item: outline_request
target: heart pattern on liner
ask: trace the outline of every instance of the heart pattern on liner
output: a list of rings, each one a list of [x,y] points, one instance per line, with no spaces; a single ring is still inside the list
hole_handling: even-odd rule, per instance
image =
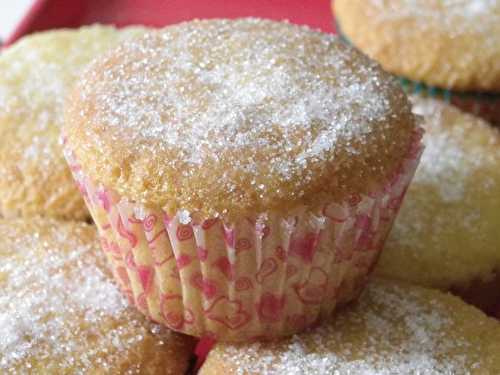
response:
[[[101,243],[115,277],[126,295],[141,311],[152,319],[175,330],[199,337],[209,335],[215,339],[242,341],[257,337],[276,337],[294,334],[319,321],[323,315],[330,315],[338,303],[343,303],[356,297],[374,266],[416,167],[420,153],[419,147],[411,158],[406,159],[398,172],[380,190],[366,195],[352,194],[344,201],[326,202],[313,210],[307,207],[299,207],[283,215],[272,213],[241,218],[233,222],[225,222],[219,218],[211,218],[198,221],[193,214],[186,224],[186,213],[169,215],[160,208],[141,206],[122,197],[114,190],[96,183],[86,175],[69,150],[64,151],[75,177],[84,192],[86,202],[99,231]]]
[[[202,276],[201,272],[194,274],[191,278],[191,285],[202,292],[206,299],[210,299],[214,298],[217,294],[217,286],[216,282],[208,279],[204,279],[203,274]]]
[[[272,323],[282,321],[283,317],[285,305],[285,296],[277,296],[271,293],[266,292],[262,296],[256,307],[257,312],[260,320]]]
[[[173,294],[171,295],[161,295],[160,300],[161,300],[160,307],[162,319],[166,322],[168,326],[175,330],[181,330],[187,325],[193,324],[195,320],[194,315],[189,308],[182,308],[183,305],[182,296]]]
[[[235,290],[239,292],[247,291],[252,289],[253,287],[253,285],[251,279],[248,277],[242,276],[244,277],[240,277],[235,283]]]
[[[260,284],[262,284],[266,278],[276,272],[276,271],[278,267],[277,260],[271,257],[264,260],[259,270],[256,275],[256,281]]]
[[[323,269],[319,267],[313,267],[310,272],[307,279],[302,283],[298,283],[293,287],[299,299],[305,304],[320,304],[322,302],[328,286],[328,280],[329,280],[327,272]]]
[[[209,308],[204,311],[206,318],[219,323],[232,330],[235,330],[240,328],[247,324],[250,320],[250,314],[244,310],[242,302],[238,300],[231,300],[225,296],[221,296],[215,300]]]

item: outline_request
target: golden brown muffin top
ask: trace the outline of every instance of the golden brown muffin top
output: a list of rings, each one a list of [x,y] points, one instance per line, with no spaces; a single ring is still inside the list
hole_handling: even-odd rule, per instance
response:
[[[407,99],[395,81],[366,57],[341,43],[335,36],[287,23],[256,19],[192,21],[149,33],[141,39],[126,43],[91,66],[77,85],[69,101],[65,131],[69,145],[86,173],[99,182],[140,203],[164,206],[170,212],[182,209],[207,215],[246,214],[313,203],[321,197],[343,197],[355,193],[363,193],[378,189],[397,168],[406,154],[416,127]]]
[[[353,44],[380,63],[386,70],[404,77],[442,88],[464,91],[491,91],[500,92],[500,0],[336,0],[332,2],[336,18],[343,32]]]
[[[500,372],[500,359],[497,354],[500,349],[500,324],[477,309],[466,304],[458,298],[441,292],[401,283],[395,283],[382,280],[375,280],[368,285],[358,303],[338,313],[335,319],[305,333],[274,343],[252,343],[236,345],[220,343],[212,350],[199,375],[233,374],[244,375],[279,375],[283,374],[292,375],[354,374],[358,375],[421,374],[492,374]]]
[[[0,373],[5,374],[49,373],[54,374],[134,374],[138,373],[157,374],[182,374],[187,368],[192,342],[189,338],[172,332],[148,321],[129,304],[108,273],[99,245],[95,228],[86,224],[37,219],[28,221],[16,220],[0,221]]]
[[[58,30],[38,33],[27,36],[3,51],[0,55],[0,215],[7,217],[40,215],[68,219],[83,219],[89,216],[65,162],[59,140],[61,127],[63,122],[63,103],[66,95],[84,67],[98,55],[127,38],[142,32],[140,28],[128,28],[118,32],[114,27],[96,25],[75,30]]]

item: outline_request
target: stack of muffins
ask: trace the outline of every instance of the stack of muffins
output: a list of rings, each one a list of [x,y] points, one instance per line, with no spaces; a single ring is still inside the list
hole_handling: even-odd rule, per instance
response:
[[[500,2],[495,0],[443,1],[419,0],[355,1],[336,0],[332,3],[339,32],[351,43],[378,62],[387,70],[401,77],[407,87],[408,79],[422,83],[413,85],[414,112],[426,117],[426,151],[399,218],[390,237],[376,273],[382,276],[393,277],[426,286],[453,291],[492,314],[500,308],[500,235],[497,228],[500,218],[500,177],[498,170],[500,155],[498,131],[489,124],[440,101],[421,98],[444,94],[446,99],[468,111],[478,114],[498,125],[500,121]]]
[[[414,98],[414,108],[397,81],[363,54],[332,36],[288,23],[254,19],[192,21],[158,30],[136,28],[120,30],[98,26],[72,31],[57,31],[28,37],[2,53],[0,63],[0,130],[4,136],[0,154],[2,237],[0,276],[0,369],[6,373],[187,373],[194,342],[190,336],[218,341],[199,373],[206,374],[499,373],[500,325],[460,299],[429,287],[470,292],[475,279],[490,283],[500,262],[494,248],[498,236],[491,221],[498,218],[496,187],[499,134],[482,121],[446,105]],[[457,244],[457,250],[430,248]],[[463,220],[447,221],[449,215],[462,215]],[[389,235],[401,205],[404,210]],[[409,185],[421,158],[414,184]],[[81,222],[91,217],[96,226]],[[422,137],[430,152],[423,152]]]

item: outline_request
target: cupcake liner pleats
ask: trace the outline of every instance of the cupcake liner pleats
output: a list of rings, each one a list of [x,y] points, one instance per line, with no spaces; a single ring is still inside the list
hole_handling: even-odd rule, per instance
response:
[[[500,93],[485,93],[463,92],[455,92],[451,90],[442,89],[426,85],[422,83],[412,81],[404,78],[400,78],[403,89],[409,94],[416,94],[421,96],[439,99],[451,104],[461,109],[466,112],[470,113],[482,118],[494,125],[500,125]]]
[[[286,213],[269,212],[226,222],[219,218],[197,221],[183,210],[171,217],[159,207],[148,207],[122,197],[112,189],[100,185],[83,172],[74,155],[66,145],[65,155],[100,233],[101,243],[115,277],[124,292],[144,314],[174,330],[198,337],[207,336],[218,340],[241,341],[256,339],[270,339],[299,332],[331,314],[338,304],[344,304],[357,297],[377,259],[416,168],[422,150],[421,133],[417,131],[407,157],[383,188],[367,195],[354,194],[344,201],[336,202],[329,201],[314,209],[301,205]]]

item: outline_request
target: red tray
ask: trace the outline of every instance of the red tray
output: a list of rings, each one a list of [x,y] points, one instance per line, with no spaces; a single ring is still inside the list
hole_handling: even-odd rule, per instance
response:
[[[37,0],[16,29],[6,41],[7,46],[24,35],[37,31],[66,27],[72,28],[93,23],[113,24],[119,27],[134,24],[141,24],[154,27],[159,27],[196,18],[234,18],[248,16],[260,17],[281,20],[286,19],[294,23],[303,24],[328,32],[335,32],[330,7],[330,0]]]

